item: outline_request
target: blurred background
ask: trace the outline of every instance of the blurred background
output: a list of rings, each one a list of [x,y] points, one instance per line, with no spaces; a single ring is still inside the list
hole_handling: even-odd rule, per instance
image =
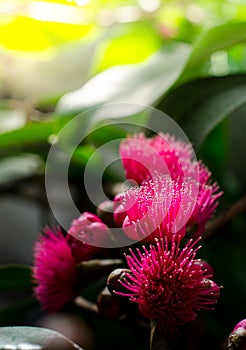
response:
[[[78,113],[106,102],[128,101],[153,105],[169,115],[182,127],[193,144],[197,155],[207,164],[224,192],[217,213],[224,211],[245,194],[246,124],[245,114],[246,108],[246,8],[244,0],[199,0],[195,1],[147,0],[67,0],[62,1],[0,0],[0,231],[0,260],[2,264],[11,263],[32,264],[33,245],[43,225],[55,223],[46,198],[44,182],[45,163],[49,150],[61,128]],[[208,346],[216,344],[228,334],[235,323],[246,316],[245,300],[246,290],[245,268],[246,264],[246,224],[245,215],[241,214],[214,236],[202,252],[215,268],[218,283],[224,286],[221,300],[215,313],[208,316]],[[77,149],[72,158],[69,171],[69,184],[74,199],[80,211],[95,209],[87,198],[83,184],[83,169],[96,147],[118,136],[123,138],[127,130],[116,128],[103,128],[91,134]],[[30,305],[24,310],[22,318],[15,317],[17,308],[9,314],[6,308],[10,302],[3,298],[0,314],[0,325],[25,324],[25,316]],[[54,180],[54,195],[61,214],[69,224],[73,218],[59,184]],[[112,169],[105,173],[104,183],[106,187],[123,180]],[[102,330],[100,334],[108,349],[115,348]],[[143,111],[128,114],[135,120],[146,117]],[[115,335],[119,334],[116,326],[106,323],[105,327],[115,327]],[[134,344],[134,349],[143,349],[142,344]],[[98,321],[90,319],[91,325]],[[126,332],[126,338],[133,336]],[[122,349],[126,346],[123,340]]]

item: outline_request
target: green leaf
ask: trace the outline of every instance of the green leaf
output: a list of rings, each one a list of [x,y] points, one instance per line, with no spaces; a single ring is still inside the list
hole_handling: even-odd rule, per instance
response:
[[[111,30],[103,41],[97,45],[96,56],[95,55],[92,71],[95,73],[116,65],[137,63],[144,60],[160,48],[162,41],[162,39],[155,26],[152,20],[146,20],[144,21],[137,21],[130,23],[121,23],[114,26],[113,31]]]
[[[208,30],[198,38],[197,42],[194,44],[193,49],[182,73],[177,82],[186,81],[194,77],[196,73],[195,69],[198,66],[209,58],[211,54],[217,51],[226,49],[235,45],[246,41],[246,22],[230,22],[212,28]]]
[[[99,74],[90,80],[80,89],[64,95],[59,102],[56,110],[61,113],[77,111],[79,112],[91,107],[109,103],[125,102],[128,104],[132,103],[132,107],[127,109],[127,115],[135,114],[143,110],[147,106],[152,104],[169,89],[179,76],[187,59],[189,52],[189,45],[178,43],[174,43],[171,45],[166,45],[164,49],[151,56],[148,60],[139,64],[119,66],[111,68]],[[126,111],[120,111],[116,104],[114,113],[118,116],[125,116]]]
[[[25,145],[32,143],[35,143],[43,141],[47,141],[48,137],[49,137],[53,130],[53,122],[33,122],[21,128],[14,130],[1,134],[0,141],[0,148],[7,147]]]
[[[216,78],[212,78],[202,79],[192,82],[186,84],[177,88],[171,92],[163,99],[158,108],[168,114],[178,122],[192,142],[197,146],[200,146],[208,134],[226,117],[241,106],[246,102],[246,75],[237,75],[235,76],[231,76]]]
[[[11,349],[16,350],[20,349],[39,350],[43,349],[47,350],[56,349],[64,349],[68,350],[73,349],[82,350],[82,349],[62,335],[55,331],[44,328],[30,327],[2,327],[0,330],[0,349]]]
[[[18,147],[41,142],[48,142],[49,135],[56,134],[70,119],[70,117],[63,116],[63,118],[58,118],[54,115],[47,121],[31,122],[24,126],[20,128],[6,132],[1,134],[0,139],[0,149],[19,146]]]
[[[19,289],[23,289],[30,290],[32,287],[32,273],[31,268],[25,265],[11,264],[9,265],[4,265],[0,266],[0,292],[3,292],[11,290]]]

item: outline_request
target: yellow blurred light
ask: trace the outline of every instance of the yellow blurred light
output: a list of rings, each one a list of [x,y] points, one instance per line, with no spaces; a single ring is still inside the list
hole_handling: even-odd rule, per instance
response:
[[[86,5],[91,1],[89,0],[75,0],[75,3],[78,5],[82,6]]]
[[[200,6],[193,4],[188,8],[186,15],[187,19],[193,23],[197,23],[198,24],[204,21],[205,17],[206,17],[205,15],[204,8],[203,10]]]
[[[105,26],[109,26],[115,23],[126,23],[135,22],[139,20],[141,16],[141,10],[136,6],[123,6],[112,10],[106,9],[100,12],[98,17],[100,25]]]
[[[134,22],[140,19],[141,13],[139,9],[135,6],[125,6],[118,9],[117,10],[115,14],[116,22],[121,23]]]
[[[52,3],[38,2],[32,2],[29,7],[28,14],[31,18],[42,21],[54,22],[61,23],[79,24],[85,23],[85,19],[83,15],[79,9],[75,6],[56,4]]]
[[[21,16],[25,16],[37,20],[42,21],[62,23],[73,24],[88,24],[88,20],[86,17],[87,13],[76,5],[83,5],[88,4],[90,0],[78,0],[73,4],[67,4],[63,4],[55,2],[41,1],[34,1],[24,2],[12,1],[10,2],[6,1],[0,2],[0,14],[16,15]]]
[[[160,0],[139,0],[138,2],[140,7],[145,11],[148,12],[153,12],[159,9],[160,5],[161,5]]]

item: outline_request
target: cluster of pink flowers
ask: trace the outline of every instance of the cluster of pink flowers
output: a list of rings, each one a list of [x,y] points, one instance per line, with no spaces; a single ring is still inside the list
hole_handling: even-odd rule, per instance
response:
[[[40,236],[40,240],[35,244],[34,251],[34,262],[33,275],[38,284],[35,288],[35,293],[44,308],[51,312],[57,312],[66,304],[74,299],[78,295],[80,282],[78,272],[76,267],[78,263],[92,259],[101,251],[101,248],[83,242],[83,236],[92,235],[96,235],[99,240],[105,240],[109,238],[109,229],[97,216],[86,211],[77,219],[73,221],[67,235],[64,235],[59,227],[52,230],[48,226],[44,230],[44,234]]]
[[[127,178],[135,184],[126,191],[115,196],[112,204],[114,209],[113,217],[114,225],[123,228],[122,233],[140,244],[136,251],[130,249],[130,254],[126,256],[126,262],[130,270],[120,282],[125,291],[115,291],[115,293],[123,295],[139,305],[139,311],[145,317],[155,319],[164,330],[174,333],[177,327],[195,319],[200,309],[210,309],[216,303],[221,290],[213,280],[210,265],[197,258],[197,243],[204,231],[206,223],[212,216],[218,204],[217,200],[221,194],[216,183],[212,183],[210,171],[201,163],[193,159],[193,153],[190,145],[167,134],[159,134],[149,139],[142,134],[125,138],[120,144],[120,154]],[[99,217],[89,213],[84,213],[78,219],[74,220],[65,237],[60,230],[51,231],[47,229],[35,248],[34,276],[37,282],[35,292],[43,307],[51,311],[57,311],[77,295],[80,283],[76,268],[78,263],[98,256],[102,250],[101,243],[111,239],[110,229]],[[88,235],[91,242],[95,241],[95,246],[86,244]]]
[[[166,223],[169,227],[167,231],[163,226],[163,234],[170,236],[170,230],[175,234],[177,234],[176,226],[183,230],[182,235],[183,237],[187,231],[193,231],[193,237],[195,238],[199,236],[204,232],[206,223],[211,217],[218,204],[217,200],[221,194],[218,190],[217,184],[211,182],[211,173],[202,163],[192,159],[192,152],[190,146],[181,141],[177,141],[169,135],[165,135],[161,134],[147,140],[142,134],[134,137],[125,138],[120,147],[120,153],[125,170],[127,179],[138,183],[140,187],[135,187],[128,192],[117,196],[115,200],[115,211],[114,216],[115,222],[122,225],[125,233],[135,239],[138,235],[131,232],[127,228],[129,224],[141,221],[141,225],[148,226],[148,216],[160,217],[160,213]],[[157,235],[153,234],[145,239],[151,243]],[[147,211],[149,214],[146,219],[141,220],[145,215]],[[151,233],[153,230],[147,228],[147,232]],[[159,224],[166,225],[157,222],[156,228]]]

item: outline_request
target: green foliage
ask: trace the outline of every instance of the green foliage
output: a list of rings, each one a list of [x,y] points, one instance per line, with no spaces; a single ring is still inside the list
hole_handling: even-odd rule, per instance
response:
[[[170,92],[161,102],[158,107],[176,120],[181,126],[195,146],[198,146],[202,144],[206,137],[222,120],[231,114],[246,102],[246,75],[240,75],[238,76],[229,76],[217,78],[210,78],[197,80],[183,85]]]
[[[235,45],[246,41],[246,22],[229,22],[212,28],[208,30],[198,38],[198,40],[194,43],[193,48],[184,70],[181,75],[179,79],[179,83],[185,81],[196,78],[201,70],[201,66],[205,61],[209,59],[212,53],[229,48]]]
[[[138,63],[148,58],[153,53],[159,49],[162,43],[162,40],[152,21],[140,21],[138,22],[121,24],[117,25],[114,31],[103,40],[99,44],[97,47],[92,70],[94,74],[116,65],[129,64]]]
[[[0,291],[3,292],[18,289],[31,290],[32,286],[33,286],[31,281],[32,279],[32,273],[30,267],[22,265],[13,264],[11,265],[4,265],[0,266]]]
[[[86,83],[82,88],[74,92],[66,94],[62,97],[58,104],[57,110],[61,113],[70,113],[74,111],[80,112],[88,108],[92,108],[102,104],[121,102],[132,103],[132,112],[127,109],[127,114],[119,114],[117,107],[114,113],[116,117],[122,116],[123,117],[139,112],[147,106],[152,104],[166,91],[172,86],[179,76],[183,68],[189,54],[189,47],[181,43],[174,43],[164,47],[146,61],[137,65],[130,65],[115,67],[109,69],[99,74]],[[135,104],[139,104],[138,108]]]
[[[33,310],[37,308],[38,304],[37,300],[33,297],[32,298],[34,283],[33,285],[32,271],[30,267],[25,265],[18,264],[0,265],[0,293],[6,297],[12,293],[16,298],[13,302],[5,306],[1,306],[0,311],[0,326],[14,326],[19,324],[23,324]],[[0,337],[0,349],[3,344],[1,341],[4,339]]]
[[[12,305],[7,306],[0,310],[0,327],[21,325],[25,323],[26,322],[24,321],[29,319],[34,310],[40,308],[40,306],[36,298],[32,297],[28,297],[26,298],[22,298],[20,301],[16,302],[15,301],[10,304]]]

